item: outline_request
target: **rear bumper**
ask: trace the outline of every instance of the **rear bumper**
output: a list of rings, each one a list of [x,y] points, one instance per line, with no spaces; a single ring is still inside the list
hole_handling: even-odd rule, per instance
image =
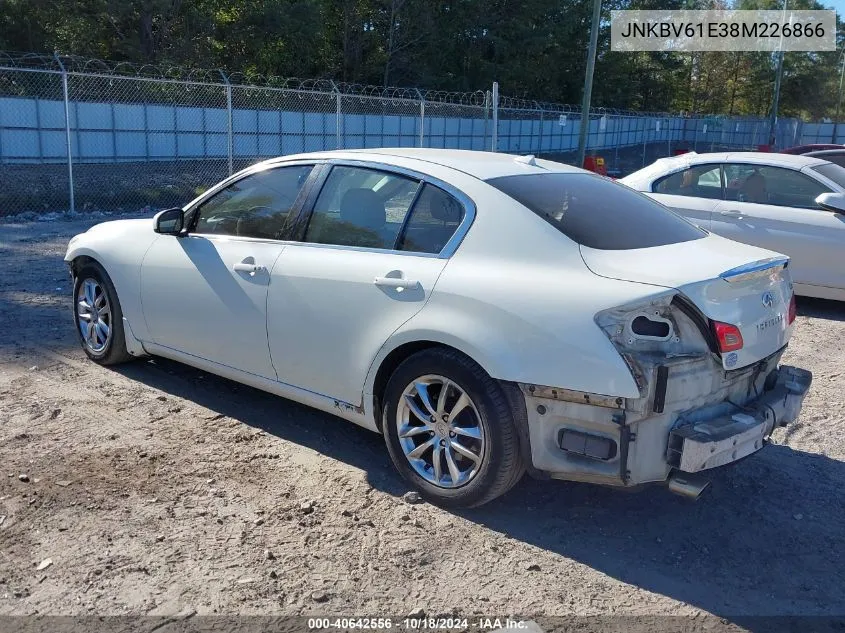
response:
[[[688,423],[682,418],[669,434],[666,458],[669,465],[684,472],[693,473],[725,465],[743,458],[761,449],[774,429],[779,426],[785,426],[797,419],[812,381],[812,375],[809,371],[789,366],[780,366],[769,389],[756,400],[746,404],[741,411],[711,419]]]
[[[669,367],[668,376],[661,390],[657,379],[648,380],[650,395],[638,402],[520,384],[524,403],[524,439],[533,472],[557,479],[591,482],[615,486],[633,486],[653,482],[664,482],[675,473],[695,473],[735,462],[761,449],[775,428],[797,420],[812,380],[811,372],[793,366],[777,366],[783,349],[753,366],[729,373],[712,369],[713,361],[707,358],[675,359]]]

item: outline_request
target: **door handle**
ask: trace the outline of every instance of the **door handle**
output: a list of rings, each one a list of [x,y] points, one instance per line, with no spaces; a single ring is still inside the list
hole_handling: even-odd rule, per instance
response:
[[[400,292],[405,289],[412,289],[416,288],[420,285],[418,281],[408,279],[392,277],[376,277],[374,281],[375,285],[381,287],[393,288]]]
[[[261,272],[263,272],[267,269],[264,266],[252,263],[248,263],[243,261],[241,262],[235,263],[232,267],[235,272],[243,272],[251,274],[249,275],[254,275]]]
[[[742,212],[737,210],[722,210],[719,214],[723,216],[732,217],[738,219],[742,219],[744,216]]]

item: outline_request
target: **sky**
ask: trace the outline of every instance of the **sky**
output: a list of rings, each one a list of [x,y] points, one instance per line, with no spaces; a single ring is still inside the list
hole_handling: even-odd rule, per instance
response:
[[[822,0],[822,4],[837,11],[837,14],[840,19],[845,19],[845,0]]]

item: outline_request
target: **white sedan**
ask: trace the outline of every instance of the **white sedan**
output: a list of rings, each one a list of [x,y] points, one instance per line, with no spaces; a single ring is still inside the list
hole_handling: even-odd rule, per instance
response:
[[[639,193],[589,172],[530,157],[448,150],[387,149],[304,154],[266,161],[230,177],[184,207],[160,212],[152,219],[109,221],[71,239],[66,256],[74,281],[74,324],[85,353],[97,363],[111,364],[150,354],[170,358],[314,407],[383,434],[391,457],[400,474],[427,498],[447,506],[478,506],[507,491],[524,474],[621,486],[666,481],[673,490],[696,498],[708,483],[694,473],[733,462],[761,448],[774,427],[796,420],[812,377],[807,371],[778,364],[793,329],[795,308],[787,258],[711,235]]]
[[[677,157],[660,159],[653,164],[621,179],[622,183],[647,194],[702,227],[730,239],[787,254],[791,259],[790,267],[798,295],[845,301],[845,168],[820,158],[798,155],[741,152],[729,153],[685,154]]]

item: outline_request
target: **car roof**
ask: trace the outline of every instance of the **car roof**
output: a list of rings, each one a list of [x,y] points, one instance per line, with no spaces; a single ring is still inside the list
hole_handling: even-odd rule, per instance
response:
[[[419,162],[418,169],[424,173],[426,164],[438,165],[459,171],[482,180],[503,176],[556,172],[557,173],[589,173],[575,167],[561,163],[509,154],[482,151],[424,148],[379,148],[377,149],[326,151],[285,156],[265,161],[272,163],[306,159],[338,159],[379,162],[388,165],[406,165],[408,160]]]
[[[744,162],[768,164],[799,169],[809,166],[817,165],[826,162],[820,159],[817,159],[803,155],[798,155],[774,153],[762,152],[734,152],[728,154],[727,160],[734,162]]]
[[[826,162],[820,159],[801,155],[761,152],[726,152],[722,153],[688,153],[673,158],[682,160],[677,161],[679,165],[687,164],[691,165],[714,162],[735,162],[772,165],[799,170],[805,167],[820,164]],[[663,160],[673,160],[671,159],[659,159]]]

